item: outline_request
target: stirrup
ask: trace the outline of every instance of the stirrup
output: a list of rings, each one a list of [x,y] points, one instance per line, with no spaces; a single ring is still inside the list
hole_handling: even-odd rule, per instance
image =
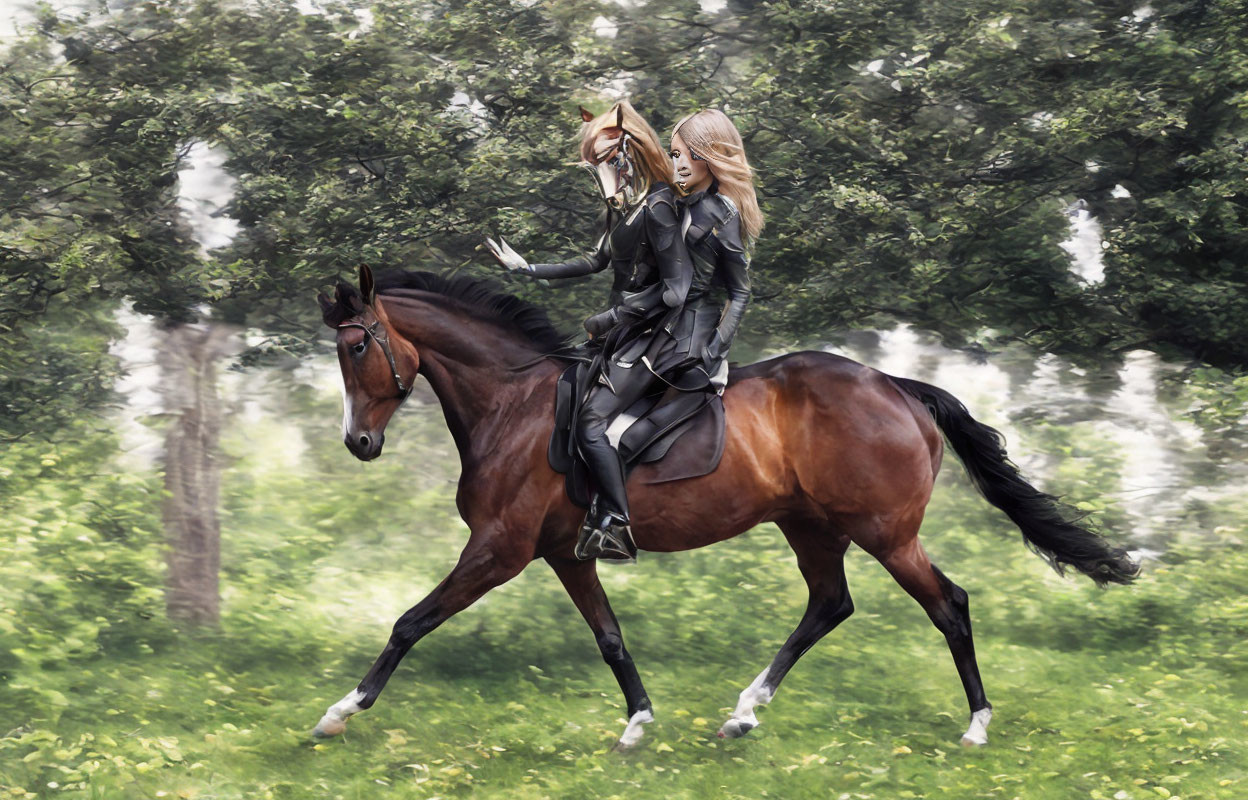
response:
[[[590,521],[593,515],[588,515],[582,527],[574,553],[578,560],[598,559],[603,560],[627,562],[635,562],[637,551],[628,523],[610,514],[596,524]]]

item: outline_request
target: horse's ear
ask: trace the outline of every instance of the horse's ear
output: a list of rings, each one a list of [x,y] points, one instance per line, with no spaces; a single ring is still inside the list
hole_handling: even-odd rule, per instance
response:
[[[372,305],[375,298],[375,287],[373,274],[370,268],[365,264],[359,264],[359,271],[360,292],[366,305]]]
[[[317,294],[317,300],[323,315],[323,320],[328,327],[336,328],[338,322],[333,318],[337,315],[335,313],[338,308],[337,304],[322,292]]]
[[[343,318],[364,313],[365,306],[358,290],[354,287],[344,282],[338,282],[335,291],[335,296],[339,305],[345,312]]]
[[[619,127],[622,131],[624,127],[622,107],[622,104],[617,104],[616,108],[617,112],[616,119],[616,123],[615,127]]]
[[[580,114],[582,121],[587,123],[594,119],[594,115],[583,107],[578,104],[578,110]]]

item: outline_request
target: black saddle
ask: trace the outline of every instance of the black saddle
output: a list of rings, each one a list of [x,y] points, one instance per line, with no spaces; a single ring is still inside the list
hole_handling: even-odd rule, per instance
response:
[[[641,463],[656,464],[644,483],[655,484],[703,476],[715,470],[723,454],[725,421],[721,395],[704,391],[682,391],[659,383],[657,391],[643,397],[619,416],[630,421],[611,425],[613,430],[626,425],[618,437],[617,448],[624,460],[626,475]],[[579,402],[585,395],[591,365],[582,361],[568,365],[557,383],[555,424],[548,448],[548,458],[553,470],[565,475],[566,492],[575,505],[588,509],[591,497],[587,468],[577,452],[575,426]]]

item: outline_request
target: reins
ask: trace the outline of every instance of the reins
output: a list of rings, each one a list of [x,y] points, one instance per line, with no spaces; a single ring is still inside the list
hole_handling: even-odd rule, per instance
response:
[[[587,361],[591,358],[586,355],[574,355],[573,353],[583,345],[570,345],[559,350],[542,353],[529,360],[518,365],[506,367],[506,370],[510,372],[519,372],[541,363],[546,360],[552,358],[565,358],[577,361]]]

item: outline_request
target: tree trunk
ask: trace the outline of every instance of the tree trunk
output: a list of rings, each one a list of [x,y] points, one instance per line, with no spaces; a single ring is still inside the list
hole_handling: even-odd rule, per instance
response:
[[[221,422],[221,405],[216,383],[216,362],[228,352],[231,334],[226,327],[209,323],[177,326],[168,330],[160,360],[166,413],[173,418],[166,437],[164,522],[167,545],[166,607],[169,618],[193,625],[215,625],[219,619],[220,530],[218,513],[220,474],[218,447]]]

